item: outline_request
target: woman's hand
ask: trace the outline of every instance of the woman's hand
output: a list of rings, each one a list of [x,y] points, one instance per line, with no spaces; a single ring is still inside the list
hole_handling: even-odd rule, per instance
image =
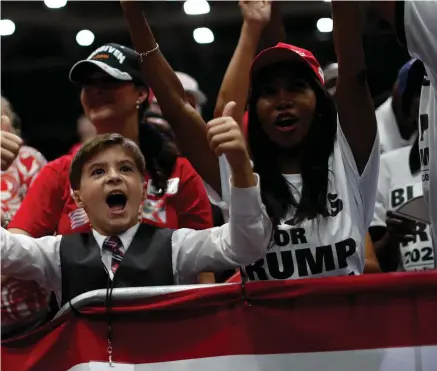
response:
[[[270,20],[272,3],[271,1],[240,1],[239,4],[244,20],[249,24],[254,26],[258,26],[263,28],[267,25]]]
[[[389,245],[393,244],[398,245],[400,242],[405,244],[410,242],[415,241],[416,237],[417,223],[400,217],[391,211],[387,211],[386,223],[387,227],[386,236],[385,236]]]

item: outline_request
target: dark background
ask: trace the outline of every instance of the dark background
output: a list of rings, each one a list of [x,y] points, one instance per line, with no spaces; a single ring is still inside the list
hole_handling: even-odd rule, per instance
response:
[[[69,1],[63,9],[48,9],[42,1],[1,1],[1,18],[14,20],[16,27],[14,35],[1,38],[1,92],[10,100],[23,122],[23,136],[29,145],[36,147],[50,160],[66,153],[76,140],[75,127],[77,118],[81,113],[78,89],[68,81],[69,68],[77,61],[85,58],[97,47],[108,42],[115,42],[131,46],[130,41],[120,6],[118,2]],[[144,10],[164,54],[174,69],[186,72],[196,78],[209,99],[204,111],[205,119],[210,119],[218,90],[226,68],[238,40],[242,20],[237,2],[231,1],[210,1],[211,12],[205,15],[189,16],[183,12],[183,2],[175,1],[144,2]],[[408,54],[397,42],[394,34],[387,26],[375,20],[373,14],[367,14],[364,42],[369,73],[369,83],[376,105],[380,104],[391,88],[399,68],[408,58]],[[331,34],[320,34],[315,25],[319,17],[330,17],[330,4],[320,1],[303,2],[299,1],[288,1],[280,4],[288,37],[287,42],[312,50],[323,66],[335,60]],[[208,26],[215,34],[215,43],[202,45],[196,43],[191,35],[194,28]],[[90,47],[80,47],[75,40],[77,32],[82,29],[90,29],[95,35],[95,41]]]

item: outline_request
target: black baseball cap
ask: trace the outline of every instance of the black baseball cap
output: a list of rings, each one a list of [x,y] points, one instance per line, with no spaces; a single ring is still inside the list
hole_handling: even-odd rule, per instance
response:
[[[116,43],[108,43],[98,48],[85,60],[80,61],[75,64],[70,71],[69,76],[70,81],[74,83],[79,83],[83,81],[89,76],[97,71],[101,71],[118,80],[127,81],[131,81],[137,84],[147,86],[142,77],[136,53],[132,49]]]

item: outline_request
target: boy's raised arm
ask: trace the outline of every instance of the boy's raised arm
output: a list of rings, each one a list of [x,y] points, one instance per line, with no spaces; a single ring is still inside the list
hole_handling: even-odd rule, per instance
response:
[[[231,169],[231,187],[230,218],[228,223],[220,227],[199,231],[184,229],[173,232],[173,267],[177,284],[185,284],[194,283],[199,272],[221,270],[250,264],[263,257],[268,248],[272,232],[272,225],[262,202],[258,177],[253,172],[243,136],[237,122],[231,118],[236,102],[229,102],[225,107],[222,117],[217,118],[207,123],[207,131],[208,141],[212,150],[218,155],[225,154]]]
[[[215,190],[219,192],[221,187],[219,165],[218,161],[209,148],[205,136],[206,129],[204,120],[190,104],[187,99],[182,86],[177,76],[163,55],[157,47],[157,43],[145,17],[143,14],[140,2],[136,1],[121,0],[121,4],[131,37],[134,49],[139,53],[155,50],[147,56],[139,58],[142,74],[154,92],[163,114],[171,126],[175,134],[178,146],[202,178]]]

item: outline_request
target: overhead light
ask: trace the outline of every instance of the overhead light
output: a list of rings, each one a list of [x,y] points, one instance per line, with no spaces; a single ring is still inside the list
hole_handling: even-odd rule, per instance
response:
[[[332,32],[333,28],[333,20],[330,18],[320,18],[317,22],[317,29],[322,33],[327,33]]]
[[[207,0],[188,0],[184,3],[183,7],[186,14],[191,15],[195,15],[206,14],[210,12],[210,6]]]
[[[322,0],[325,2],[331,2],[331,0]]]
[[[82,30],[77,33],[76,38],[77,43],[81,46],[87,46],[91,45],[94,41],[95,37],[93,33],[91,31],[87,30]]]
[[[208,44],[213,42],[214,40],[214,35],[212,31],[208,28],[204,27],[200,28],[198,28],[193,31],[193,36],[195,41],[200,44]]]
[[[54,9],[62,8],[63,7],[67,4],[67,0],[44,0],[44,4],[49,8]]]
[[[15,31],[15,26],[14,22],[8,19],[4,19],[0,20],[0,35],[3,36],[7,36],[12,35]]]

